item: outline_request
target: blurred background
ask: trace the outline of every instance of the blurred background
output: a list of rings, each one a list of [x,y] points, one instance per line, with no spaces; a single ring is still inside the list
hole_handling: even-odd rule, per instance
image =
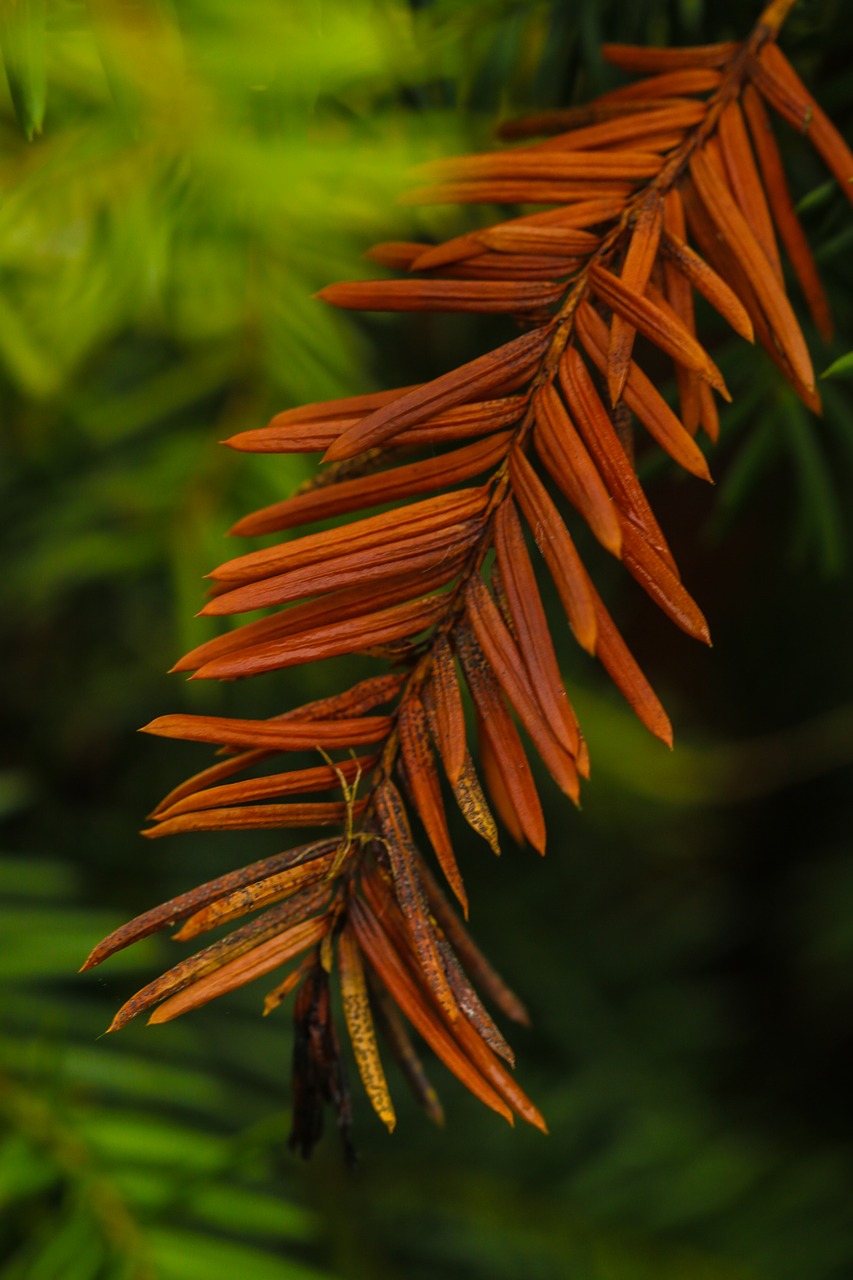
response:
[[[447,236],[494,216],[487,210],[413,210],[395,204],[413,162],[489,145],[496,121],[530,110],[581,101],[621,81],[601,60],[602,40],[693,44],[745,35],[760,6],[705,0],[300,0],[18,0],[0,10],[7,79],[0,83],[0,429],[2,721],[0,743],[0,1278],[10,1280],[334,1279],[841,1280],[853,1273],[851,1070],[853,981],[853,396],[853,212],[802,140],[780,130],[793,190],[828,284],[840,335],[829,349],[807,328],[825,398],[822,422],[799,407],[762,354],[731,343],[707,313],[703,333],[732,390],[709,490],[650,453],[641,470],[688,585],[711,621],[713,651],[692,644],[588,548],[596,580],[674,719],[674,754],[647,736],[566,633],[560,659],[592,750],[593,776],[575,813],[543,782],[552,839],[547,859],[508,847],[499,863],[458,831],[476,938],[531,1007],[533,1029],[513,1034],[520,1082],[546,1114],[552,1135],[508,1128],[434,1065],[448,1126],[433,1130],[391,1074],[400,1123],[390,1138],[358,1095],[355,1134],[362,1167],[348,1174],[333,1132],[306,1166],[288,1151],[290,1031],[287,1008],[262,1021],[260,990],[251,987],[175,1024],[99,1039],[118,1003],[175,959],[169,939],[151,939],[83,977],[75,972],[95,941],[119,923],[179,891],[277,849],[274,832],[143,842],[137,830],[163,792],[208,761],[203,748],[137,736],[138,726],[169,710],[264,716],[341,685],[345,662],[220,689],[164,675],[177,656],[209,635],[200,577],[229,553],[222,534],[239,515],[291,492],[313,460],[241,458],[216,442],[293,404],[428,378],[488,349],[496,326],[459,317],[361,317],[333,312],[310,296],[329,281],[369,273],[359,256],[375,240]],[[853,135],[853,31],[842,0],[801,0],[782,44],[848,139]]]

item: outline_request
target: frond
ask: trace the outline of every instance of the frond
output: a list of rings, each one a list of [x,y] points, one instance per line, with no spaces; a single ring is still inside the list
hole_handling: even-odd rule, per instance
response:
[[[154,813],[151,836],[185,830],[341,825],[345,833],[268,858],[195,889],[121,927],[94,950],[88,966],[169,923],[186,939],[252,911],[261,912],[132,996],[113,1021],[116,1028],[145,1010],[159,1023],[289,964],[267,1007],[297,990],[293,1144],[307,1154],[319,1134],[321,1105],[332,1103],[346,1134],[350,1108],[329,997],[329,976],[337,970],[358,1068],[375,1111],[390,1129],[395,1119],[373,1025],[379,1026],[428,1111],[438,1108],[398,1011],[477,1098],[511,1122],[515,1114],[543,1129],[544,1121],[511,1074],[512,1053],[473,986],[507,1019],[524,1021],[525,1009],[481,955],[433,872],[438,870],[465,917],[469,903],[449,835],[441,773],[465,819],[497,852],[498,820],[514,838],[544,853],[546,825],[527,751],[531,745],[558,787],[575,802],[590,768],[586,744],[561,676],[527,543],[530,537],[552,579],[578,645],[595,655],[648,731],[671,745],[671,722],[593,585],[553,491],[679,628],[709,644],[708,625],[684,583],[620,435],[627,414],[691,477],[711,479],[697,433],[718,437],[717,396],[731,398],[720,371],[697,334],[693,298],[700,293],[745,341],[759,341],[808,408],[820,408],[810,356],[786,291],[781,257],[789,259],[820,332],[830,330],[829,308],[790,198],[767,108],[804,132],[852,200],[853,156],[777,47],[776,36],[789,4],[776,0],[744,43],[681,49],[604,48],[611,63],[642,78],[579,110],[528,118],[503,130],[517,146],[424,165],[411,202],[544,205],[440,244],[386,243],[369,255],[398,277],[330,285],[319,296],[345,309],[506,314],[522,332],[466,364],[421,385],[291,409],[227,442],[235,450],[260,453],[317,452],[328,466],[318,482],[239,522],[233,532],[245,537],[298,529],[320,519],[354,518],[231,559],[214,570],[206,615],[233,616],[263,608],[275,611],[196,648],[175,666],[199,679],[238,679],[340,655],[367,654],[391,669],[341,693],[262,721],[173,714],[154,721],[146,731],[217,746],[222,759],[170,795]],[[321,750],[325,765],[281,772],[282,753]],[[672,364],[678,393],[677,411],[658,392],[661,362]],[[415,842],[408,815],[417,814],[431,848],[428,857]],[[241,776],[275,759],[274,773]],[[342,799],[304,799],[339,789]]]
[[[0,1037],[0,1178],[4,1190],[0,1224],[0,1271],[5,1279],[72,1275],[77,1280],[180,1280],[203,1275],[218,1280],[240,1270],[254,1277],[320,1277],[327,1274],[309,1263],[318,1252],[316,1221],[275,1173],[275,1156],[283,1135],[281,1122],[268,1124],[267,1133],[236,1142],[222,1131],[221,1116],[226,1095],[233,1114],[251,1116],[253,1100],[274,1099],[278,1075],[269,1031],[250,1015],[231,1010],[229,1021],[250,1056],[240,1083],[210,1076],[208,1047],[191,1034],[174,1042],[166,1054],[141,1054],[130,1038],[108,1050],[96,1041],[110,997],[109,991],[90,991],[83,1000],[69,988],[67,977],[88,935],[106,926],[103,912],[82,907],[80,888],[66,864],[41,857],[4,855],[0,861],[0,923],[5,943],[0,959],[4,1017]],[[114,977],[132,981],[158,948],[121,956]]]

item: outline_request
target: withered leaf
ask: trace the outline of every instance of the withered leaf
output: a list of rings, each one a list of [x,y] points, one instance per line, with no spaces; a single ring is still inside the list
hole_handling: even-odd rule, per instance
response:
[[[673,48],[648,47],[614,43],[607,43],[602,46],[602,54],[606,61],[625,71],[641,73],[669,72],[691,68],[719,68],[724,66],[738,50],[737,44],[729,42],[710,45]]]
[[[476,516],[483,510],[488,495],[482,489],[472,488],[425,499],[407,506],[400,511],[380,513],[343,526],[304,536],[274,547],[249,553],[226,562],[213,571],[210,577],[218,581],[236,584],[254,581],[290,570],[323,563],[332,555],[385,546],[391,534],[398,540],[427,533]]]
[[[483,717],[478,711],[476,717],[476,740],[478,748],[480,768],[490,802],[501,822],[514,841],[519,847],[524,845],[526,839],[523,825],[504,778],[501,764],[486,730]]]
[[[164,803],[151,815],[159,820],[190,812],[307,792],[329,790],[339,786],[341,782],[350,783],[357,777],[370,771],[379,758],[375,756],[346,759],[333,768],[327,765],[253,778],[234,783],[208,787],[188,794],[168,805]]]
[[[324,881],[337,860],[338,850],[337,846],[327,852],[248,885],[238,887],[190,916],[173,938],[179,941],[186,941],[229,921],[291,896]]]
[[[208,602],[201,613],[208,616],[222,616],[290,603],[303,598],[348,588],[356,579],[365,584],[378,584],[406,574],[421,574],[441,567],[444,562],[458,563],[461,554],[476,535],[478,527],[473,521],[446,525],[419,535],[405,537],[398,541],[387,539],[382,549],[371,547],[341,554],[330,554],[322,564],[303,566],[225,591]]]
[[[665,315],[646,298],[635,293],[624,285],[620,279],[602,267],[592,265],[589,272],[591,288],[614,312],[628,321],[651,342],[683,366],[694,371],[727,399],[731,398],[719,371],[705,351],[680,323]]]
[[[526,667],[530,684],[555,736],[570,753],[577,756],[579,741],[577,723],[566,693],[532,565],[527,550],[521,525],[512,498],[506,498],[495,517],[495,539],[497,562],[500,568],[508,604],[518,636],[518,649]],[[594,613],[589,600],[589,650],[594,650],[595,630]]]
[[[825,341],[831,341],[833,325],[828,301],[811,250],[792,202],[781,158],[773,133],[771,124],[759,95],[751,85],[746,85],[742,97],[743,107],[769,199],[774,222],[787,252],[818,330]]]
[[[280,1006],[289,995],[293,993],[316,963],[315,953],[311,952],[301,960],[282,982],[276,985],[264,998],[263,1016],[267,1016]]]
[[[654,177],[660,167],[660,157],[637,150],[624,150],[617,152],[587,150],[581,156],[565,151],[546,151],[541,148],[530,147],[449,158],[430,162],[421,168],[421,175],[428,178],[470,181],[477,179],[535,180],[592,182],[611,179],[620,180]]]
[[[649,595],[680,628],[693,637],[710,645],[710,635],[705,618],[691,597],[665,563],[627,521],[624,527],[623,562],[635,578]]]
[[[720,116],[717,133],[717,139],[731,192],[741,212],[748,222],[777,280],[784,289],[784,277],[770,211],[764,186],[758,172],[740,105],[734,98],[727,103]]]
[[[354,455],[384,442],[405,428],[410,428],[452,407],[478,399],[505,387],[518,376],[534,368],[548,341],[548,333],[539,328],[521,336],[502,346],[412,391],[379,409],[340,435],[327,451],[325,460],[332,461]]]
[[[415,635],[432,624],[444,609],[444,598],[440,595],[411,600],[414,591],[411,579],[407,576],[404,581],[408,588],[400,593],[409,599],[384,609],[320,626],[309,632],[300,632],[284,640],[275,639],[241,649],[204,663],[192,678],[233,679],[298,665],[311,661],[357,652]],[[452,562],[442,568],[442,575],[454,576],[459,564]],[[349,743],[335,742],[331,745],[357,745],[357,739]],[[321,736],[315,745],[329,745]],[[417,589],[423,589],[426,585],[421,577]],[[361,738],[364,743],[378,738]],[[356,589],[364,599],[363,588]]]
[[[391,997],[372,972],[368,971],[370,990],[375,1002],[373,1010],[376,1021],[395,1058],[416,1100],[433,1122],[440,1127],[444,1126],[445,1117],[437,1092],[428,1078],[403,1020]]]
[[[534,401],[536,408],[536,447],[551,476],[583,517],[601,544],[618,558],[621,552],[621,530],[616,510],[599,472],[577,432],[566,408],[552,384],[545,384]]]
[[[622,208],[639,180],[621,181],[614,179],[584,180],[514,179],[493,179],[485,177],[468,181],[449,181],[415,189],[406,193],[402,203],[414,205],[427,204],[556,204],[565,205],[577,200],[615,200]],[[649,159],[655,162],[654,173],[661,165],[661,157],[650,155]]]
[[[380,741],[388,734],[392,723],[389,717],[377,716],[331,721],[280,721],[239,719],[178,713],[157,718],[140,731],[171,738],[241,747],[261,746],[268,750],[283,751],[356,746]]]
[[[437,413],[409,428],[401,429],[383,450],[387,454],[388,449],[448,444],[458,440],[485,435],[515,422],[523,412],[526,401],[524,396],[505,395],[491,400],[475,400]],[[266,453],[325,451],[348,428],[357,426],[367,415],[342,419],[338,418],[277,426],[275,418],[267,427],[242,432],[222,442],[239,451]],[[250,537],[254,530],[255,514],[244,517],[233,526],[230,533]]]
[[[110,934],[93,950],[81,969],[90,969],[124,948],[166,927],[182,921],[210,903],[241,887],[252,884],[278,872],[322,856],[335,849],[337,841],[327,839],[313,842],[255,862],[216,878],[138,916]]]
[[[210,808],[188,812],[169,818],[161,818],[157,826],[145,830],[142,834],[149,838],[159,838],[166,835],[197,831],[267,829],[339,825],[346,821],[347,807],[343,802],[302,802],[290,804],[243,805]],[[356,807],[356,816],[361,816],[365,805],[360,801]]]
[[[750,72],[757,88],[773,107],[801,133],[806,135],[837,180],[845,197],[853,204],[853,154],[824,111],[808,91],[790,63],[775,42],[766,42],[757,57],[750,60]]]
[[[444,279],[476,281],[546,282],[553,286],[583,262],[579,256],[491,251],[483,246],[480,252],[463,258],[441,268]],[[382,252],[387,246],[377,246],[379,253],[372,251],[370,256],[399,270],[411,269],[411,263],[428,247],[419,243],[403,246],[387,247],[387,253]],[[561,287],[552,301],[556,301],[562,291]]]
[[[814,377],[810,357],[799,326],[786,296],[773,273],[766,270],[766,258],[718,170],[704,152],[695,152],[690,161],[690,173],[700,197],[710,217],[743,270],[760,304],[764,310],[775,337],[796,375],[807,389],[814,390]]]
[[[440,637],[433,646],[432,667],[427,689],[430,699],[427,705],[433,715],[432,726],[435,739],[450,783],[455,786],[463,769],[466,753],[466,732],[463,706],[453,657],[446,639]]]
[[[359,584],[292,606],[273,615],[239,627],[197,647],[178,662],[172,670],[204,670],[207,676],[217,673],[216,663],[223,659],[234,658],[266,661],[272,664],[264,669],[275,669],[276,657],[281,651],[280,642],[320,627],[325,627],[399,605],[411,604],[413,595],[441,588],[456,573],[457,567],[452,558],[432,570],[422,571],[417,578],[418,591],[414,591],[411,571],[378,581],[369,595]],[[468,534],[475,534],[477,529],[463,527],[462,536],[467,543]],[[224,674],[229,669],[224,665],[221,669]]]
[[[595,620],[588,585],[588,580],[573,542],[557,510],[531,465],[521,451],[515,450],[510,458],[510,477],[513,490],[557,588],[571,628],[580,645],[593,652],[595,641]]]
[[[432,911],[437,921],[471,979],[479,986],[489,1000],[504,1014],[512,1020],[522,1025],[530,1026],[529,1014],[518,996],[512,991],[479,949],[445,897],[433,875],[425,868],[422,872],[423,885]]]
[[[665,268],[671,263],[684,278],[707,300],[741,337],[750,342],[754,341],[753,326],[746,310],[734,292],[714,270],[680,238],[668,232],[663,236],[662,249],[666,259]]]
[[[707,463],[702,452],[650,380],[632,360],[623,392],[623,401],[636,415],[652,436],[670,456],[692,474],[710,481]],[[592,361],[602,372],[606,372],[607,363],[606,348],[598,340],[597,333],[606,333],[606,326],[591,306],[582,301],[576,315],[576,326],[579,337]]]
[[[467,916],[468,912],[468,899],[452,846],[436,771],[426,713],[423,704],[416,695],[410,694],[403,703],[398,720],[398,730],[401,752],[411,796],[447,880]]]
[[[149,1017],[149,1024],[165,1023],[179,1016],[268,973],[317,943],[325,934],[329,926],[328,916],[321,916],[310,919],[300,920],[285,931],[270,938],[243,954],[226,962],[160,1004]]]
[[[396,1126],[396,1116],[378,1050],[365,978],[358,945],[350,926],[345,926],[338,939],[338,954],[341,978],[341,990],[344,1013],[358,1068],[367,1095],[376,1113],[390,1132]]]
[[[330,892],[328,885],[313,886],[288,901],[272,907],[246,924],[179,963],[131,997],[116,1014],[108,1030],[115,1031],[137,1016],[164,1000],[183,992],[188,986],[207,976],[214,975],[224,966],[271,940],[276,941],[291,925],[325,904]]]
[[[626,290],[638,295],[644,295],[657,255],[662,226],[662,198],[653,187],[640,205],[625,256],[620,279]],[[608,356],[608,386],[611,402],[614,406],[620,399],[630,364],[636,330],[634,323],[616,310],[612,320]]]
[[[579,795],[578,775],[572,756],[554,734],[531,687],[525,665],[492,597],[481,578],[474,574],[469,580],[466,590],[466,616],[491,672],[515,710],[551,775],[564,792],[577,803]]]
[[[425,280],[411,279],[356,282],[347,282],[326,287],[317,296],[337,307],[367,310],[452,312],[459,311],[486,314],[514,313],[540,309],[557,301],[562,290],[557,284],[486,281],[463,282],[450,280]]]
[[[482,728],[499,762],[503,781],[519,819],[524,836],[538,852],[545,853],[545,827],[541,807],[525,753],[511,716],[504,702],[498,682],[470,627],[470,618],[468,626],[458,626],[455,633],[457,649],[471,694],[480,716]]]
[[[478,779],[472,758],[466,749],[462,767],[453,786],[453,792],[461,813],[471,828],[485,840],[496,855],[501,855],[497,828]]]
[[[568,345],[559,366],[560,383],[577,427],[584,439],[604,480],[611,497],[622,513],[640,528],[650,543],[676,573],[675,564],[666,542],[613,425],[610,415],[601,400],[581,355],[573,345]],[[603,320],[590,308],[582,306],[576,319],[580,330],[583,325],[582,338],[595,350],[602,372],[606,366],[606,349],[607,331]]]
[[[596,590],[590,582],[590,589],[596,611],[597,627],[596,655],[634,712],[649,731],[668,746],[672,747],[672,730],[670,722],[659,700],[631,654]]]
[[[557,257],[568,254],[589,254],[597,248],[601,238],[581,228],[557,224],[542,225],[510,221],[477,233],[475,238],[484,246],[509,255],[528,253]]]
[[[357,897],[351,905],[351,917],[358,941],[379,980],[383,983],[405,1015],[435,1053],[468,1089],[486,1105],[512,1123],[512,1112],[498,1092],[489,1084],[458,1043],[455,1027],[466,1020],[459,1018],[452,1031],[441,1021],[439,1013],[416,983],[407,967],[380,924],[377,915],[369,912]]]
[[[668,131],[667,136],[672,139],[670,146],[676,146],[687,128],[702,121],[707,109],[704,103],[682,99],[667,103],[639,101],[635,98],[627,100],[610,118],[576,128],[539,144],[539,149],[580,151],[598,147],[620,147],[628,143],[642,146],[643,150],[659,150],[652,140]],[[603,116],[608,105],[614,105],[622,101],[617,96],[623,90],[618,90],[597,100],[604,106]],[[644,81],[642,86],[629,86],[631,90],[646,86]]]
[[[664,99],[708,92],[719,87],[722,82],[721,72],[708,66],[695,65],[648,76],[642,80],[608,91],[595,100],[599,104],[611,104],[624,103],[626,108],[632,112],[645,98]],[[605,58],[617,65],[618,51],[615,58],[612,54],[614,47],[618,50],[619,46],[606,46],[604,53]]]
[[[429,919],[421,888],[418,867],[420,858],[412,837],[402,800],[394,784],[389,780],[377,787],[375,803],[376,814],[391,867],[396,897],[407,924],[425,976],[440,1006],[452,1023],[458,1019],[459,1011],[444,969],[434,928]]]
[[[515,1066],[515,1057],[511,1048],[476,994],[452,948],[445,938],[440,938],[440,948],[449,980],[460,1009],[485,1043],[497,1054],[512,1066]]]
[[[393,470],[387,470],[302,493],[266,508],[235,528],[234,532],[251,536],[274,532],[372,506],[381,505],[437,489],[442,489],[471,478],[496,464],[503,457],[509,437],[509,432],[496,432],[483,440],[437,457],[427,458]]]

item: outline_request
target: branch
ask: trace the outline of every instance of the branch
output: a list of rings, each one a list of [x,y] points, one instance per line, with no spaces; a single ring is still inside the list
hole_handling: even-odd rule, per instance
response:
[[[625,448],[625,422],[635,416],[655,442],[695,478],[711,479],[695,434],[718,437],[715,393],[730,399],[723,377],[695,333],[693,292],[699,292],[744,340],[759,340],[809,408],[820,408],[809,353],[785,291],[779,237],[822,333],[830,328],[828,305],[791,201],[764,103],[808,135],[851,199],[853,156],[774,43],[793,0],[775,0],[745,42],[676,50],[605,46],[610,62],[644,77],[580,109],[529,118],[503,130],[521,146],[424,165],[413,201],[547,206],[435,245],[393,242],[373,248],[372,260],[403,273],[397,278],[333,285],[321,291],[326,303],[360,309],[507,314],[523,327],[520,336],[429,383],[290,410],[226,443],[249,452],[323,451],[327,469],[294,496],[242,520],[233,532],[253,537],[395,503],[390,509],[236,557],[215,570],[206,614],[229,615],[270,606],[278,611],[200,646],[176,665],[200,678],[241,678],[342,654],[366,653],[391,664],[391,672],[266,721],[164,716],[146,731],[219,745],[223,759],[174,791],[154,812],[151,833],[340,823],[344,834],[253,864],[145,913],[98,945],[86,967],[173,921],[184,939],[255,910],[262,913],[134,995],[112,1026],[153,1007],[152,1021],[164,1021],[295,959],[297,963],[267,1000],[270,1009],[297,988],[293,1144],[307,1154],[319,1133],[323,1102],[331,1102],[348,1132],[350,1108],[329,1002],[328,975],[339,966],[347,1024],[366,1091],[382,1122],[393,1128],[394,1113],[373,1030],[373,1011],[422,1102],[434,1116],[441,1113],[395,1006],[472,1093],[500,1114],[545,1125],[508,1070],[513,1055],[473,986],[509,1019],[525,1020],[524,1008],[482,956],[447,901],[411,833],[409,813],[417,814],[447,884],[467,917],[468,901],[451,842],[439,769],[469,825],[498,852],[496,815],[512,837],[544,853],[546,824],[516,719],[559,787],[575,802],[590,768],[585,741],[562,682],[525,536],[525,524],[546,563],[578,643],[596,656],[648,730],[671,745],[670,721],[598,595],[550,491],[552,485],[678,627],[708,644],[708,625],[686,588]],[[679,408],[671,409],[633,356],[638,333],[674,364]],[[230,781],[285,751],[321,751],[323,766]],[[341,800],[281,803],[282,798],[338,790]],[[465,685],[475,713],[469,726],[462,706]],[[473,728],[482,783],[467,745]]]

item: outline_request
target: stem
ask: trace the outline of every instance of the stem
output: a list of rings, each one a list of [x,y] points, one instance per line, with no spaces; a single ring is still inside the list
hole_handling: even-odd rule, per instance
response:
[[[548,324],[554,332],[535,376],[531,381],[528,406],[508,445],[506,456],[489,481],[492,490],[484,519],[483,529],[452,589],[448,593],[446,610],[434,626],[428,645],[415,664],[399,696],[392,727],[372,779],[363,818],[369,830],[372,803],[377,787],[391,776],[399,748],[397,720],[407,697],[418,695],[430,674],[436,641],[452,632],[464,610],[465,589],[473,574],[478,573],[491,546],[493,517],[509,490],[509,457],[514,449],[523,448],[535,422],[536,391],[553,380],[562,355],[572,336],[574,312],[589,290],[588,276],[592,265],[608,265],[622,246],[640,210],[653,190],[661,196],[674,187],[683,174],[693,153],[705,145],[716,129],[721,113],[729,102],[741,94],[749,62],[765,44],[774,39],[797,0],[771,0],[749,36],[738,47],[725,67],[724,81],[708,101],[704,119],[691,130],[663,164],[659,172],[627,200],[621,216],[567,286],[563,301]],[[357,858],[348,870],[348,880],[356,874],[362,858]]]

